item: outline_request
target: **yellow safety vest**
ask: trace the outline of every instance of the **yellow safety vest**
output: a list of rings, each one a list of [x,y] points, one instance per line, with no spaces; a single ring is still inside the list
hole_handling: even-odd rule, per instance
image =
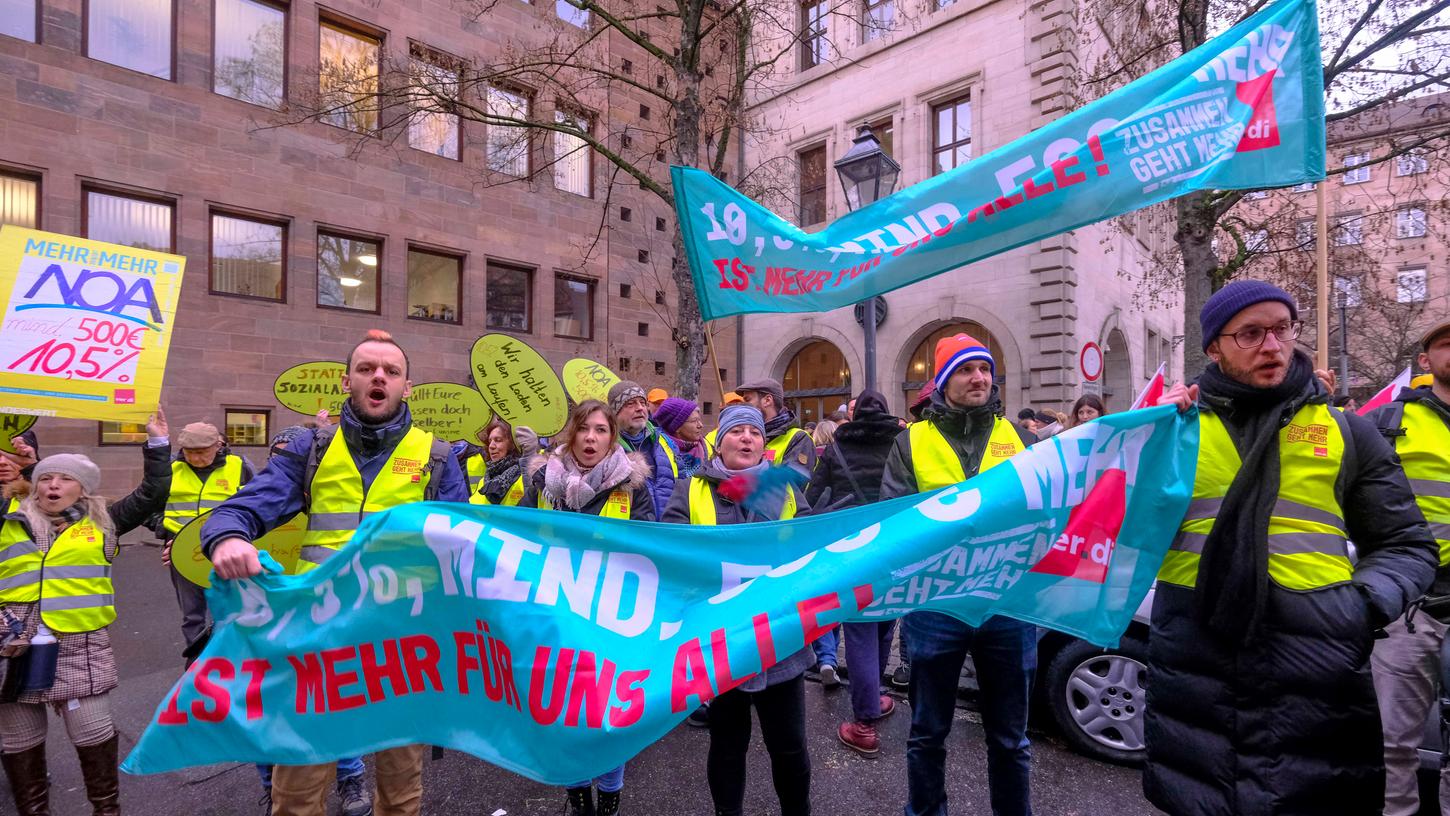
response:
[[[911,424],[908,431],[914,474],[918,491],[925,492],[965,481],[967,477],[962,462],[948,441],[932,422],[923,420]],[[1024,449],[1020,436],[1010,422],[996,416],[978,471],[984,472],[1006,461]]]
[[[1404,434],[1395,438],[1395,447],[1419,506],[1439,546],[1439,562],[1441,566],[1450,565],[1450,427],[1435,409],[1416,402],[1405,402],[1401,424]]]
[[[690,482],[690,524],[712,526],[717,525],[717,515],[709,482],[704,477],[694,476]],[[794,489],[788,489],[779,520],[788,520],[794,518],[798,508]]]
[[[465,461],[465,470],[470,494],[475,493],[486,476],[487,459],[484,453],[478,453],[468,457]]]
[[[363,480],[341,431],[334,433],[310,485],[310,505],[307,510],[308,528],[304,536],[297,567],[297,574],[304,573],[325,562],[337,550],[347,543],[365,517],[405,504],[423,501],[431,475],[427,469],[433,442],[433,434],[413,426],[394,449],[364,495]]]
[[[7,514],[18,512],[20,503],[20,499],[17,497],[12,497],[8,502],[5,512]]]
[[[233,495],[240,489],[243,472],[241,457],[227,454],[221,467],[214,469],[203,483],[193,468],[183,460],[173,461],[170,493],[166,502],[163,526],[173,534],[178,533],[185,525],[201,515],[207,514]]]
[[[521,500],[524,492],[523,476],[519,476],[506,492],[500,504],[504,506],[517,506]],[[493,503],[480,491],[470,494],[469,503],[480,505],[489,505]]]
[[[715,455],[716,449],[716,441],[718,433],[718,428],[711,430],[705,434],[704,441],[707,455],[706,457],[707,461]]]
[[[799,428],[791,428],[765,445],[764,450],[770,453],[765,457],[770,463],[772,467],[786,464],[785,458],[787,450],[796,436],[807,433]]]
[[[0,603],[40,603],[41,617],[46,626],[56,632],[71,633],[95,631],[106,626],[116,619],[110,561],[106,558],[104,532],[87,517],[67,528],[51,545],[47,552],[42,555],[19,520],[7,520],[0,529]]]
[[[1339,418],[1324,404],[1304,405],[1279,432],[1280,484],[1277,500],[1271,512],[1267,532],[1269,577],[1283,588],[1300,591],[1313,590],[1351,581],[1352,569],[1348,555],[1344,518],[1336,488],[1345,452],[1345,442]],[[1199,415],[1200,445],[1192,500],[1175,539],[1160,568],[1158,580],[1190,588],[1195,586],[1204,543],[1215,523],[1223,500],[1241,465],[1241,457],[1222,419],[1206,410]]]
[[[670,445],[662,433],[656,432],[657,436],[656,440],[656,444],[663,450],[671,468],[672,477],[679,478],[679,473],[678,467],[674,453]],[[621,437],[619,441],[629,451],[636,450]]]
[[[631,491],[621,486],[612,491],[598,515],[598,517],[629,519],[632,505],[632,496]],[[537,497],[537,505],[538,509],[552,510],[556,509],[550,504],[542,490],[540,490]]]

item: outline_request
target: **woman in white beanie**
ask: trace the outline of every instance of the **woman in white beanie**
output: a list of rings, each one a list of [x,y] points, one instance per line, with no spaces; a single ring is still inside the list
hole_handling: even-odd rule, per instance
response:
[[[102,473],[89,458],[75,453],[47,456],[34,467],[32,491],[0,525],[0,632],[13,636],[0,652],[11,663],[0,693],[0,755],[20,816],[49,816],[46,756],[47,704],[61,716],[79,757],[88,797],[96,816],[119,814],[117,734],[112,723],[108,694],[117,684],[116,666],[107,628],[116,617],[110,565],[117,553],[119,536],[143,524],[163,503],[171,487],[166,422],[159,414],[148,425],[144,482],[129,495],[109,505],[99,494]]]

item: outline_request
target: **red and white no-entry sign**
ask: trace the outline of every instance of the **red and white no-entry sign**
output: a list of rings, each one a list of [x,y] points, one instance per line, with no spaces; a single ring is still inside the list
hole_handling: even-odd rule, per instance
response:
[[[1095,382],[1101,377],[1103,369],[1103,352],[1098,344],[1090,341],[1083,346],[1080,355],[1080,370],[1084,379],[1089,382]]]

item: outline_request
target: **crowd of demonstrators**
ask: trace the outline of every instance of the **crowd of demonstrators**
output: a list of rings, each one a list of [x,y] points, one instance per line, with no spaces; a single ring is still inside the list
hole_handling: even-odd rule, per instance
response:
[[[100,493],[101,471],[89,458],[78,454],[53,454],[29,467],[29,489],[0,527],[0,654],[8,663],[0,693],[0,755],[19,816],[47,816],[50,812],[46,754],[47,708],[60,716],[77,754],[88,799],[96,816],[119,815],[118,742],[108,693],[119,683],[108,627],[116,618],[111,566],[119,550],[119,537],[144,524],[167,495],[170,483],[168,426],[159,409],[146,426],[148,441],[143,448],[143,482],[128,495],[110,503]]]
[[[608,392],[608,410],[614,414],[613,424],[618,428],[617,438],[626,451],[641,453],[648,468],[648,489],[657,518],[672,492],[675,481],[680,478],[677,452],[673,443],[650,421],[651,407],[645,390],[637,383],[625,380],[614,384]]]
[[[742,398],[744,403],[756,407],[765,419],[765,446],[764,459],[773,466],[790,466],[809,479],[816,461],[815,444],[810,435],[801,428],[796,416],[786,403],[783,388],[779,381],[771,378],[763,378],[739,385],[735,390]]]

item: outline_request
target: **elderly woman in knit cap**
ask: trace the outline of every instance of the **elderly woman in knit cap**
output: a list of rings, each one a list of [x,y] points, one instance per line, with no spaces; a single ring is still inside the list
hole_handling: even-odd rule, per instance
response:
[[[159,411],[148,424],[143,483],[129,495],[109,505],[100,495],[101,471],[90,459],[78,454],[56,454],[43,459],[34,467],[34,487],[15,512],[5,516],[0,536],[0,629],[16,635],[0,651],[12,663],[0,695],[0,755],[20,816],[45,816],[49,811],[45,743],[48,705],[60,715],[78,755],[89,800],[96,816],[118,815],[117,736],[112,722],[108,692],[117,686],[117,670],[107,628],[116,617],[110,573],[121,535],[143,524],[165,499],[170,488],[169,445],[166,422]]]
[[[774,786],[780,802],[782,816],[809,816],[810,766],[805,735],[804,673],[813,661],[811,648],[804,648],[711,701],[708,717],[711,742],[707,760],[707,777],[717,816],[742,815],[746,776],[746,758],[751,740],[751,706],[756,710],[771,763]],[[777,485],[778,499],[749,495],[751,482],[757,484],[772,466],[763,460],[766,422],[758,408],[744,404],[728,406],[721,412],[717,438],[717,453],[690,478],[678,481],[663,516],[663,522],[708,525],[772,521],[803,515],[808,509],[804,495],[792,485]]]
[[[655,425],[661,429],[674,444],[678,454],[679,479],[686,479],[697,471],[708,457],[707,447],[704,441],[705,431],[701,413],[696,403],[690,400],[674,397],[668,397],[662,401],[652,418]]]

